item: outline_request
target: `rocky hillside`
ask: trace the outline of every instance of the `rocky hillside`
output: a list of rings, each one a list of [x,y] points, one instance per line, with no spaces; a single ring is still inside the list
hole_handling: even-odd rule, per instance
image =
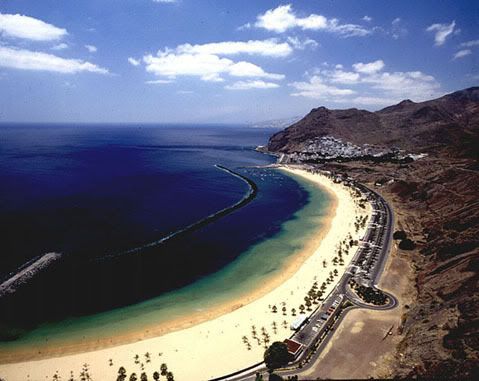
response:
[[[447,150],[451,154],[455,156],[470,157],[478,155],[477,143],[479,136],[479,87],[474,87],[447,95],[437,99],[419,103],[405,100],[396,105],[388,107],[376,112],[355,109],[337,110],[330,110],[324,107],[315,108],[301,120],[271,137],[268,146],[269,151],[284,153],[298,152],[303,150],[306,141],[326,136],[331,136],[358,145],[370,144],[381,147],[398,148],[415,153]]]
[[[302,120],[272,137],[268,146],[269,151],[288,154],[293,158],[310,157],[312,148],[323,149],[325,136],[342,141],[342,150],[347,144],[357,147],[376,145],[388,150],[395,146],[410,152],[428,155],[408,162],[388,161],[370,163],[373,158],[364,156],[348,160],[317,160],[317,165],[334,172],[344,172],[382,193],[392,204],[397,216],[397,229],[403,229],[416,244],[416,250],[398,252],[409,260],[416,273],[415,287],[417,294],[415,303],[409,306],[401,321],[400,333],[403,338],[398,347],[391,376],[402,378],[416,377],[458,379],[479,377],[479,255],[479,88],[470,88],[431,101],[416,103],[407,100],[374,113],[355,109],[343,110],[314,109]],[[331,143],[326,154],[331,158]],[[310,142],[323,142],[315,145]]]

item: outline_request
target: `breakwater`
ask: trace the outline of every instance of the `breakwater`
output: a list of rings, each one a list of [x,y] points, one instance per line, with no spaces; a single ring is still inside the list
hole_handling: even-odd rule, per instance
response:
[[[231,205],[201,219],[185,227],[175,231],[157,240],[123,252],[115,254],[106,255],[102,257],[95,259],[95,261],[105,260],[124,255],[137,254],[145,249],[154,247],[165,243],[171,240],[200,229],[211,223],[216,221],[225,216],[243,207],[252,201],[256,197],[258,190],[256,183],[250,179],[226,167],[219,164],[215,164],[215,167],[245,182],[248,186],[248,190],[241,200]]]
[[[10,277],[0,284],[0,298],[8,294],[14,293],[19,286],[27,282],[37,274],[41,271],[46,268],[52,263],[57,260],[61,257],[61,253],[47,253],[34,260],[28,262],[24,265],[19,268],[19,270]]]

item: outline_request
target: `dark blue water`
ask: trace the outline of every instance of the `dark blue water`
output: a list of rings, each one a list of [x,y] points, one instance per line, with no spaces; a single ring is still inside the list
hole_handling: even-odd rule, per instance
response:
[[[308,194],[293,179],[267,169],[253,168],[273,162],[272,158],[254,151],[255,146],[267,143],[271,130],[226,126],[181,126],[5,125],[0,127],[0,228],[2,232],[2,255],[0,259],[0,273],[4,276],[29,259],[50,251],[65,253],[63,259],[35,278],[13,295],[0,300],[0,338],[12,339],[42,322],[95,313],[139,302],[189,284],[226,266],[252,245],[275,234],[283,223],[307,202]],[[240,200],[248,190],[247,183],[214,167],[221,164],[253,180],[258,186],[258,196],[245,207],[199,230],[163,245],[143,250],[137,255],[124,255],[105,260],[101,259],[154,241]]]

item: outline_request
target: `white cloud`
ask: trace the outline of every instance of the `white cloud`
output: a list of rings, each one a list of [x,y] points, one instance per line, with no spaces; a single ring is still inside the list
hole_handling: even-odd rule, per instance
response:
[[[383,69],[385,65],[384,66],[384,62],[381,60],[376,60],[376,61],[368,63],[361,63],[361,62],[353,64],[353,67],[356,72],[369,74],[377,72]]]
[[[11,37],[31,40],[36,41],[51,41],[60,39],[68,34],[66,30],[47,23],[41,20],[28,16],[17,14],[4,14],[0,13],[0,35]]]
[[[455,53],[455,55],[453,57],[454,60],[465,57],[471,54],[473,54],[472,53],[471,49],[464,49]]]
[[[179,76],[188,76],[199,77],[202,81],[217,82],[224,81],[223,75],[235,77],[263,78],[273,80],[281,80],[285,76],[281,74],[269,73],[257,65],[243,60],[235,61],[223,56],[232,56],[240,54],[257,55],[276,57],[282,57],[288,55],[293,51],[291,47],[287,42],[281,43],[274,39],[259,41],[255,40],[234,42],[229,41],[197,45],[185,44],[180,45],[173,49],[167,48],[158,51],[156,55],[147,55],[142,58],[147,71],[168,79],[173,79]],[[128,61],[135,66],[140,62],[133,58]]]
[[[249,62],[241,61],[231,65],[228,70],[228,73],[233,76],[240,77],[257,77],[266,78],[274,80],[280,80],[284,79],[284,75],[280,74],[269,73],[265,72],[262,68],[256,65]]]
[[[141,61],[136,59],[132,57],[129,57],[128,60],[129,63],[134,66],[139,66],[141,63]]]
[[[440,46],[444,44],[448,36],[449,36],[454,32],[455,24],[456,26],[455,21],[452,21],[451,24],[433,24],[426,29],[426,31],[435,33],[435,44],[436,46]]]
[[[346,89],[327,84],[319,75],[315,75],[310,78],[309,82],[294,82],[290,84],[293,87],[298,90],[290,95],[295,96],[301,96],[316,99],[326,99],[331,97],[335,98],[339,96],[347,96],[351,95],[355,93],[355,91],[351,89]]]
[[[390,32],[393,38],[396,39],[407,36],[409,30],[402,25],[402,21],[399,17],[394,19],[391,23],[391,28]]]
[[[365,15],[362,19],[363,21],[370,22],[372,21],[372,17],[371,17],[367,15]]]
[[[414,71],[410,72],[383,72],[365,76],[361,80],[362,83],[369,84],[375,90],[379,90],[386,97],[393,98],[399,101],[406,98],[412,98],[416,100],[425,100],[437,95],[439,95],[438,90],[440,86],[433,76],[428,75],[418,71]]]
[[[472,40],[470,41],[464,42],[460,44],[460,47],[463,48],[468,48],[472,47],[479,46],[479,40]]]
[[[260,80],[252,80],[250,81],[238,81],[230,85],[225,86],[225,89],[232,90],[239,90],[260,89],[268,89],[277,88],[280,86],[276,83],[271,82],[267,82]]]
[[[0,46],[0,66],[2,67],[26,70],[39,71],[46,71],[62,73],[95,72],[93,73],[107,74],[108,70],[100,67],[92,63],[76,59],[67,59],[45,53],[2,46]]]
[[[51,48],[53,50],[64,50],[68,48],[69,46],[69,45],[65,43],[61,43],[56,45]]]
[[[340,24],[338,19],[329,19],[322,15],[316,14],[311,14],[305,17],[298,17],[293,10],[291,4],[281,5],[276,8],[267,10],[264,14],[258,15],[254,26],[278,33],[282,33],[290,29],[297,28],[304,30],[322,30],[338,34],[344,37],[361,36],[371,35],[371,31],[359,25],[353,24]]]
[[[340,24],[338,19],[331,19],[329,22],[329,26],[327,30],[331,32],[336,33],[344,37],[363,37],[368,35],[372,33],[371,31],[359,25],[353,24]]]
[[[307,47],[316,48],[319,44],[315,40],[308,38],[301,40],[300,38],[296,37],[288,37],[287,40],[295,49],[302,50],[306,49]]]
[[[95,46],[91,45],[85,45],[85,47],[90,53],[94,53],[97,52],[97,48]]]
[[[291,95],[300,96],[337,103],[346,103],[351,105],[382,106],[395,103],[407,98],[412,98],[417,101],[429,99],[432,97],[441,95],[439,91],[440,87],[439,83],[431,76],[418,71],[404,72],[383,72],[384,64],[382,60],[369,63],[358,63],[353,65],[354,71],[345,71],[342,66],[333,70],[316,70],[314,75],[310,77],[308,81],[290,83],[295,90]]]
[[[280,74],[274,74],[265,72],[262,68],[249,62],[243,61],[235,62],[227,58],[222,58],[216,55],[210,54],[178,54],[166,51],[159,51],[157,56],[147,55],[143,59],[146,65],[146,70],[159,76],[163,76],[171,79],[180,76],[196,76],[205,81],[211,81],[218,82],[223,81],[222,74],[227,74],[238,77],[260,77],[272,79],[281,79],[285,77]]]
[[[359,74],[355,72],[346,72],[340,69],[335,70],[331,72],[327,72],[331,82],[341,84],[357,84],[360,79],[360,74]]]
[[[274,39],[269,39],[267,40],[232,41],[212,43],[197,45],[186,44],[180,45],[176,48],[176,52],[180,53],[195,54],[205,54],[224,55],[228,56],[241,54],[258,55],[276,57],[284,57],[289,55],[294,51],[286,41],[281,43]]]
[[[153,80],[145,81],[146,84],[168,84],[173,82],[170,80],[159,79],[157,80]]]

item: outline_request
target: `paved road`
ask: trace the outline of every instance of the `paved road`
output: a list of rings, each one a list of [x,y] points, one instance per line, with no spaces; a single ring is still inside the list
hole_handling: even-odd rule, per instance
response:
[[[348,311],[357,308],[367,308],[377,310],[386,310],[395,308],[397,301],[393,295],[383,291],[388,297],[388,304],[377,306],[366,303],[353,293],[348,284],[352,278],[375,289],[382,273],[389,254],[392,239],[394,219],[392,210],[388,203],[377,193],[361,184],[354,184],[362,193],[367,195],[373,207],[373,216],[357,251],[350,264],[332,292],[326,297],[324,302],[312,312],[306,324],[297,332],[292,335],[292,339],[303,344],[305,349],[294,362],[290,363],[287,370],[277,370],[276,373],[282,376],[300,375],[312,367],[333,334],[334,329],[339,325]],[[263,363],[258,363],[249,368],[228,376],[221,377],[214,380],[254,381],[256,372],[265,372],[266,368]],[[328,310],[335,302],[339,305],[328,316],[326,322],[324,319]],[[320,326],[318,330],[317,326],[318,322]],[[302,367],[298,369],[300,362]]]

